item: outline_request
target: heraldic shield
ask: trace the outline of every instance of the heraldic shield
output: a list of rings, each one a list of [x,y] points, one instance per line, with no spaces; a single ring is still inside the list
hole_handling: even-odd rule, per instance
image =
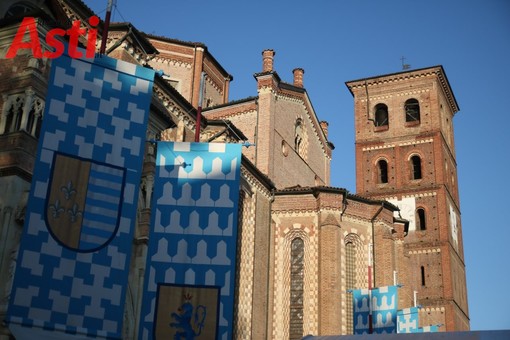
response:
[[[155,321],[154,320],[153,340],[180,339],[193,340],[206,339],[217,339],[218,332],[219,314],[220,287],[212,286],[180,285],[176,284],[158,284]]]
[[[95,251],[107,245],[116,234],[119,224],[125,177],[125,169],[59,153],[55,153],[45,208],[47,227],[52,236],[63,246],[79,252],[90,252]]]

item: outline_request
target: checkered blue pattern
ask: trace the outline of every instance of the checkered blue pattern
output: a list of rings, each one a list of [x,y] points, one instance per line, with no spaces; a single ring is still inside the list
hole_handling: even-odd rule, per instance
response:
[[[158,284],[179,284],[220,287],[219,330],[217,339],[232,339],[232,332],[237,232],[237,210],[239,195],[239,183],[241,155],[241,144],[185,143],[159,142],[158,147],[157,164],[157,177],[155,185],[153,204],[152,225],[149,243],[139,339],[153,339],[153,325],[155,317],[156,296]],[[174,335],[169,327],[168,339]]]
[[[53,60],[45,112],[32,183],[26,221],[22,237],[7,318],[8,322],[36,328],[98,337],[121,338],[124,299],[128,274],[133,230],[136,216],[137,200],[149,107],[151,99],[154,71],[104,56],[95,59],[81,60],[63,56]],[[84,215],[84,239],[94,245],[109,240],[107,245],[95,251],[81,252],[62,246],[49,232],[45,217],[45,208],[49,190],[55,153],[93,162],[91,177],[92,184],[86,200],[91,205]],[[103,228],[96,222],[103,222]]]

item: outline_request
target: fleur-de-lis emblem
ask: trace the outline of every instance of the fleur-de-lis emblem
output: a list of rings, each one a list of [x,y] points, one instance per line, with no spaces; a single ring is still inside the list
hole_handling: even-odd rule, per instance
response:
[[[54,218],[58,218],[62,212],[63,213],[66,210],[61,206],[60,202],[61,201],[57,199],[54,204],[49,205],[49,210],[53,211],[52,212],[52,217]]]
[[[61,187],[61,191],[64,192],[64,197],[65,195],[66,200],[70,200],[71,196],[77,192],[73,187],[72,182],[70,181],[68,181],[66,185]]]
[[[71,209],[67,209],[67,213],[71,216],[70,217],[72,223],[76,222],[77,218],[82,215],[82,211],[79,210],[79,208],[78,204],[75,203],[72,207]]]

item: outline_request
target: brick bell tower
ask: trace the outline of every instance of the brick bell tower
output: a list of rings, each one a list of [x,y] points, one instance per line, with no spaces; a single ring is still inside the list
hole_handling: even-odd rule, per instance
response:
[[[359,195],[376,199],[384,199],[398,206],[402,217],[410,221],[408,234],[405,238],[404,248],[408,263],[407,271],[398,273],[398,281],[409,288],[418,304],[422,306],[420,310],[420,326],[442,324],[440,331],[454,331],[469,330],[469,322],[464,259],[453,127],[453,117],[459,109],[442,65],[346,82],[354,98],[356,166],[356,188]]]

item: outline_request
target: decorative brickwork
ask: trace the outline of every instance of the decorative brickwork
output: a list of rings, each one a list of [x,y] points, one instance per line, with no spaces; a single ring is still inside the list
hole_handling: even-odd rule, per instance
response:
[[[284,339],[289,338],[289,323],[290,317],[289,313],[290,289],[290,252],[292,240],[296,238],[301,238],[304,242],[305,255],[304,258],[304,286],[303,309],[303,335],[310,334],[318,334],[317,296],[318,292],[317,269],[316,263],[318,258],[317,247],[317,236],[313,231],[314,227],[309,227],[296,223],[288,227],[283,226],[277,227],[280,231],[278,236],[275,241],[275,278],[279,278],[274,283],[274,312],[272,339]]]
[[[253,285],[254,251],[255,219],[255,202],[256,196],[249,194],[242,190],[240,194],[238,232],[238,245],[237,262],[238,266],[236,278],[236,285],[237,289],[236,296],[236,305],[239,307],[235,310],[234,331],[234,338],[239,339],[252,339],[251,329],[252,315]]]
[[[409,220],[408,234],[404,239],[403,249],[407,257],[407,269],[402,283],[418,293],[418,303],[431,310],[430,321],[446,325],[439,330],[469,330],[469,322],[462,239],[453,130],[453,119],[458,107],[442,67],[436,66],[350,82],[346,83],[354,97],[355,111],[357,192],[371,198],[386,199],[400,208],[400,216]],[[372,124],[373,108],[379,103],[385,104],[389,112],[389,127],[383,132]],[[381,185],[377,180],[377,161],[383,157],[388,162],[388,182]],[[413,101],[413,114],[419,113],[419,119],[409,122],[409,113],[405,109],[408,102]],[[436,308],[442,308],[440,314]]]

